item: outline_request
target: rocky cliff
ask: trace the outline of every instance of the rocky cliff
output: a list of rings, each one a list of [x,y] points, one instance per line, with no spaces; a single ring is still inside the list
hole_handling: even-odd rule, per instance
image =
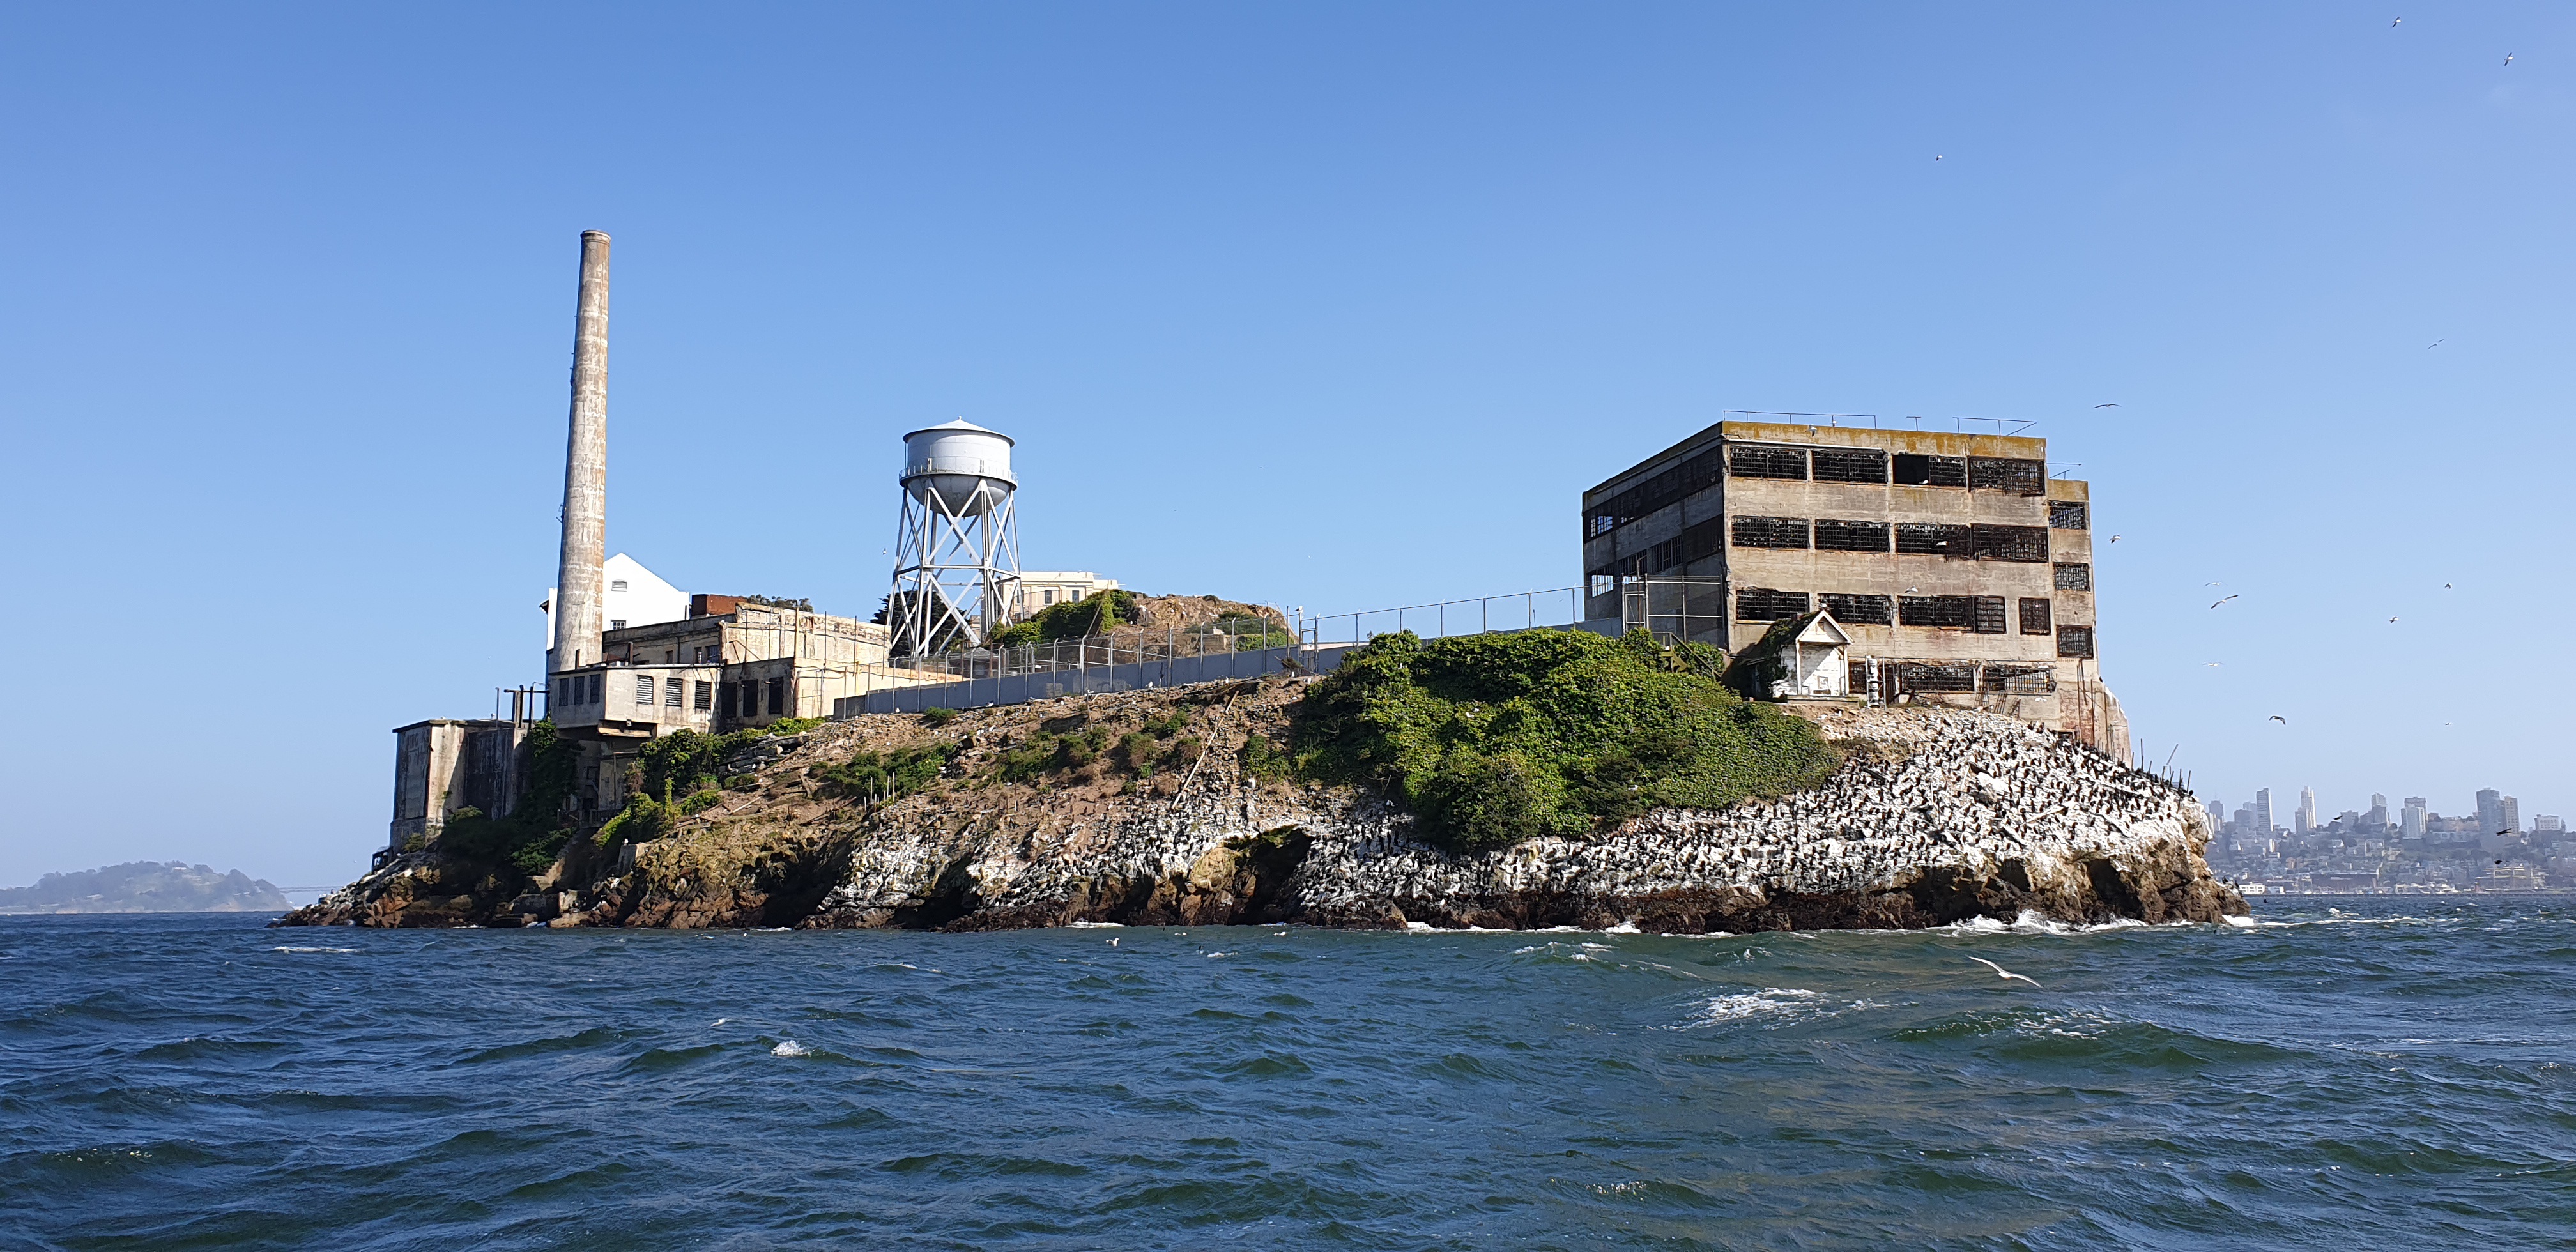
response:
[[[1369,794],[1284,779],[1276,752],[1303,684],[1279,680],[1063,699],[967,713],[935,726],[911,716],[864,717],[773,742],[742,759],[722,800],[653,841],[611,849],[580,841],[536,883],[427,852],[407,855],[287,919],[286,924],[904,927],[970,930],[1093,922],[1212,924],[1255,922],[1361,927],[1633,927],[1661,931],[1917,927],[2030,912],[2065,921],[2216,921],[2245,907],[2205,864],[2206,818],[2188,792],[2017,721],[1985,714],[1907,709],[1835,710],[1819,720],[1845,762],[1821,787],[1713,811],[1654,810],[1578,838],[1542,838],[1499,851],[1453,855],[1412,837],[1412,818]],[[953,748],[939,779],[921,792],[883,801],[828,782],[851,757],[934,742]]]

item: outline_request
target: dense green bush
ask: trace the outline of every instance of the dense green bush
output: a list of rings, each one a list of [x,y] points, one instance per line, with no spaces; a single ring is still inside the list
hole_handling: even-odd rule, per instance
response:
[[[721,762],[764,738],[801,733],[823,723],[823,719],[783,719],[772,724],[713,736],[684,728],[646,742],[637,752],[640,775],[637,794],[649,797],[693,794],[730,784],[718,773]]]
[[[815,766],[807,774],[824,783],[828,794],[881,801],[917,791],[935,781],[951,760],[963,750],[963,742],[943,742],[895,748],[883,754],[861,751],[842,764]]]
[[[449,819],[433,845],[441,853],[474,863],[496,866],[506,865],[533,875],[551,865],[572,833],[561,811],[575,784],[577,748],[559,735],[549,719],[532,724],[523,743],[529,759],[511,815],[495,819],[474,808],[461,809]]]
[[[996,633],[992,642],[998,647],[1018,647],[1081,637],[1102,635],[1121,624],[1134,624],[1140,617],[1135,593],[1121,589],[1098,591],[1080,600],[1048,606],[1037,613]]]
[[[1840,760],[1808,721],[1734,696],[1720,684],[1723,653],[1700,645],[1665,647],[1640,631],[1618,641],[1583,632],[1550,630],[1478,635],[1425,642],[1409,632],[1381,636],[1350,655],[1301,701],[1295,732],[1296,767],[1308,776],[1381,788],[1416,813],[1428,838],[1458,851],[1502,847],[1543,835],[1570,835],[1656,807],[1708,808],[1815,786],[1829,776]]]

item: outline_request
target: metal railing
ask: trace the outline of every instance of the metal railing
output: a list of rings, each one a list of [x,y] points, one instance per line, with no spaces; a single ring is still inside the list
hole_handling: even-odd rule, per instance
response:
[[[1627,576],[1603,578],[1599,589],[1577,586],[1298,619],[1299,642],[1310,645],[1359,644],[1379,635],[1409,630],[1425,639],[1532,629],[1586,629],[1608,634],[1643,628],[1666,640],[1723,641],[1727,595],[1723,580]]]

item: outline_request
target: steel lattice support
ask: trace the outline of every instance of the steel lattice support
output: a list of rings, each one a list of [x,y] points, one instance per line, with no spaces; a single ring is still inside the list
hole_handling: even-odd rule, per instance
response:
[[[1002,478],[979,478],[977,488],[985,507],[968,512],[952,506],[936,489],[907,490],[903,499],[888,616],[893,654],[923,656],[948,651],[952,647],[981,648],[1003,624],[1015,600],[1018,577],[1014,484]]]

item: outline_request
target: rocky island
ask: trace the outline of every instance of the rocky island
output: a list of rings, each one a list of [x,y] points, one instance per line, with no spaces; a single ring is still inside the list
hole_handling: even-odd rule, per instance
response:
[[[2029,913],[2064,921],[2215,922],[2246,907],[2206,866],[2207,818],[2187,790],[2019,720],[1974,711],[1825,705],[1794,712],[1732,693],[1716,649],[1544,630],[1433,641],[1386,635],[1330,673],[1079,696],[981,710],[876,716],[722,736],[672,735],[644,754],[627,808],[588,829],[462,822],[279,924],[997,929],[1082,923],[1638,929],[1666,932],[1922,927]]]

